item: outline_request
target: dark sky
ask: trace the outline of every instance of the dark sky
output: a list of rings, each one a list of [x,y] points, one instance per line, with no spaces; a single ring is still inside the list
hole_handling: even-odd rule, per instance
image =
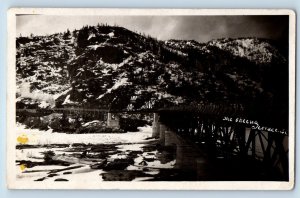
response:
[[[264,16],[184,16],[64,16],[42,15],[22,15],[17,17],[17,35],[27,36],[32,33],[35,35],[43,35],[66,31],[68,29],[70,30],[79,29],[84,25],[95,25],[98,23],[106,23],[110,25],[116,24],[132,30],[148,34],[161,40],[174,39],[192,39],[201,42],[206,42],[213,39],[223,38],[228,37],[232,38],[243,37],[253,37],[273,39],[286,39],[288,35],[288,16],[274,16],[270,15]]]

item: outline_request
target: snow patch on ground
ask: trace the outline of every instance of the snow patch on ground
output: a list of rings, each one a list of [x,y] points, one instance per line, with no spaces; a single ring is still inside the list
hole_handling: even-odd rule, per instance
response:
[[[128,155],[125,153],[121,153],[119,154],[115,154],[110,156],[110,160],[117,159],[127,159]]]
[[[113,36],[114,38],[114,32],[112,32],[107,35],[112,38]]]
[[[105,94],[111,93],[111,91],[116,89],[121,86],[124,85],[128,84],[128,78],[122,78],[117,81],[115,83],[110,89],[108,89],[106,93],[100,95],[97,99],[101,99]]]
[[[146,161],[147,165],[141,165],[139,164],[143,161],[143,157],[140,156],[133,161],[135,161],[134,165],[131,165],[126,168],[126,170],[143,170],[145,168],[165,169],[170,169],[174,168],[175,163],[176,165],[176,160],[171,161],[165,164],[162,164],[159,160],[155,160],[152,162],[147,162]],[[159,173],[159,171],[154,171],[156,172],[150,171],[146,173],[150,174],[150,173],[154,175]]]
[[[133,180],[131,181],[145,181],[151,179],[153,179],[153,177],[138,177]]]
[[[105,46],[101,43],[102,44],[90,45],[86,47],[88,47],[94,50],[95,50],[100,47],[101,47]]]
[[[56,178],[61,178],[66,179],[70,181],[77,181],[79,177],[81,182],[86,182],[88,183],[92,181],[99,181],[99,182],[103,181],[102,177],[100,175],[105,172],[102,170],[96,170],[92,169],[88,166],[85,166],[83,167],[72,171],[72,174],[64,175],[57,176]]]
[[[95,34],[91,33],[93,34],[90,34],[87,40],[91,40],[90,39],[95,37]]]
[[[141,148],[146,145],[144,144],[130,144],[126,145],[118,145],[117,147],[119,151],[129,151],[127,150],[134,151],[140,151],[144,150]]]
[[[30,92],[30,83],[25,83],[20,86],[20,90],[19,92],[21,96],[19,97],[22,98],[28,98],[33,100],[38,101],[40,102],[39,106],[40,108],[53,107],[55,106],[55,100],[53,96],[53,95],[45,93],[41,92],[43,91],[36,90],[32,92]]]
[[[93,120],[95,121],[91,121],[84,124],[81,126],[85,127],[93,124],[100,123],[100,121],[98,120]]]
[[[151,140],[144,140],[152,136],[152,131],[148,128],[152,128],[150,126],[144,127],[145,131],[136,132],[118,133],[112,133],[90,134],[72,134],[52,132],[52,128],[46,131],[42,131],[38,129],[25,129],[25,125],[17,124],[16,131],[17,136],[25,134],[28,138],[28,145],[36,145],[59,144],[72,144],[76,143],[93,144],[115,144],[119,143],[126,144],[147,142]]]
[[[78,102],[75,102],[70,100],[70,95],[68,95],[65,99],[63,103],[62,104],[62,105],[71,104],[78,104]]]
[[[47,108],[48,107],[52,105],[50,104],[45,101],[41,101],[41,102],[38,106],[41,108]]]
[[[69,181],[77,181],[79,177],[82,182],[99,181],[103,181],[102,177],[98,176],[105,172],[102,170],[96,170],[89,168],[91,167],[87,165],[80,168],[73,169],[68,171],[62,171],[58,172],[56,176],[48,177],[47,177],[49,170],[63,169],[67,167],[59,166],[44,166],[34,167],[29,169],[25,169],[25,171],[30,170],[30,171],[35,170],[39,171],[37,172],[25,172],[20,170],[20,167],[16,166],[17,172],[17,177],[18,179],[22,179],[22,181],[29,181],[31,182],[37,179],[39,179],[45,177],[45,179],[42,183],[49,183],[49,185],[53,184],[54,181],[59,178],[61,179],[65,179]],[[73,174],[62,174],[65,172],[70,172]]]
[[[169,169],[173,168],[176,163],[176,160],[171,161],[167,163],[160,163],[162,162],[155,158],[158,154],[158,150],[151,152],[147,152],[137,155],[139,156],[134,159],[134,164],[127,167],[126,170],[141,170],[146,167],[148,168],[161,169]],[[150,171],[149,172],[154,175],[159,173],[158,169],[156,172]],[[145,158],[150,158],[154,160],[152,161],[145,161]]]
[[[55,100],[61,96],[67,94],[70,90],[71,92],[72,88],[69,88],[64,91],[60,93],[53,95],[53,97]]]
[[[124,60],[120,63],[119,64],[111,63],[107,63],[102,60],[102,57],[97,63],[97,65],[100,65],[102,70],[103,70],[103,68],[108,70],[112,70],[111,69],[115,71],[119,68],[124,66],[126,64],[130,62],[133,58],[134,57],[130,56]],[[99,45],[98,47],[100,47]]]

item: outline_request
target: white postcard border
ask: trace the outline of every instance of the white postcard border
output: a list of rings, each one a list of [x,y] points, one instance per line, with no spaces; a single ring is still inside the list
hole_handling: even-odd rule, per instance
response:
[[[295,58],[296,15],[294,11],[286,9],[123,9],[101,8],[11,8],[8,12],[8,31],[7,33],[8,39],[7,88],[7,181],[7,187],[10,189],[99,189],[154,190],[289,190],[294,187],[295,171],[295,87],[295,69],[296,65]],[[16,135],[14,134],[16,109],[15,104],[16,78],[15,80],[16,46],[15,42],[16,34],[16,14],[32,14],[55,15],[96,15],[100,16],[117,15],[174,15],[263,15],[289,15],[289,182],[282,182],[256,181],[252,182],[244,181],[237,181],[231,182],[227,181],[207,182],[151,182],[103,182],[89,181],[88,183],[83,181],[71,181],[64,183],[50,182],[40,183],[38,182],[18,181],[16,177],[15,161],[16,157]]]

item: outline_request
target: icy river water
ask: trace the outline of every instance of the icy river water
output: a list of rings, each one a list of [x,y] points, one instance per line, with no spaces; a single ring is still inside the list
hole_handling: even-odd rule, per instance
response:
[[[17,176],[18,180],[42,182],[65,181],[75,181],[80,179],[82,182],[91,180],[98,181],[138,181],[157,180],[162,171],[171,170],[177,162],[171,152],[160,151],[157,146],[157,140],[151,138],[152,130],[150,126],[140,127],[138,132],[116,133],[86,134],[77,134],[57,133],[50,130],[46,131],[42,131],[35,129],[26,129],[24,125],[17,125],[17,137],[26,138],[26,143],[17,143],[16,150],[16,162]]]

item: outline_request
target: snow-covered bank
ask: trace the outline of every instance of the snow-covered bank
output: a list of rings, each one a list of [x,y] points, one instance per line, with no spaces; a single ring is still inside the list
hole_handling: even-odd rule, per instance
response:
[[[151,126],[139,127],[139,132],[115,133],[81,134],[72,134],[52,132],[52,130],[43,131],[38,129],[25,129],[25,125],[17,124],[16,131],[17,137],[22,136],[27,136],[28,140],[27,144],[32,145],[58,144],[72,144],[76,143],[91,144],[115,144],[119,143],[126,144],[142,142],[148,142],[144,139],[151,137],[152,133],[152,129]]]
[[[16,157],[17,179],[24,181],[38,181],[48,183],[59,181],[75,181],[79,179],[88,183],[91,179],[95,181],[141,181],[154,179],[159,176],[161,169],[173,169],[176,162],[175,158],[168,161],[161,160],[162,153],[155,146],[157,142],[150,138],[152,134],[152,128],[149,126],[139,128],[139,132],[95,134],[77,134],[55,133],[51,130],[45,131],[34,129],[25,129],[25,125],[18,125],[16,133],[20,136],[26,137],[29,141],[25,144],[38,145],[37,147],[26,147],[17,149]],[[57,161],[63,161],[70,164],[54,164],[46,160],[45,156],[47,152],[53,152],[52,160]],[[75,143],[83,143],[87,145],[71,145]],[[58,147],[50,144],[65,144]]]

